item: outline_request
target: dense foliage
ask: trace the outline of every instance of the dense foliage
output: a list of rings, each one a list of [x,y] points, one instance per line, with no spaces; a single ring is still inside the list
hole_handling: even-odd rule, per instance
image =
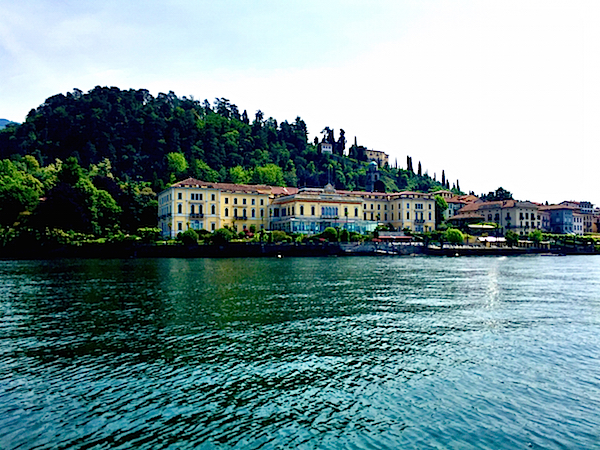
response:
[[[97,87],[86,94],[78,90],[48,98],[44,104],[31,111],[23,124],[9,126],[0,132],[0,158],[31,155],[43,166],[73,156],[84,169],[108,161],[115,179],[126,181],[147,181],[156,193],[168,184],[188,176],[210,181],[318,187],[330,182],[338,189],[360,190],[366,187],[365,147],[354,145],[347,149],[343,129],[337,140],[329,126],[323,130],[323,141],[334,143],[334,155],[320,154],[317,142],[308,143],[308,132],[305,122],[298,117],[291,123],[268,118],[259,109],[251,120],[246,111],[240,112],[237,106],[222,97],[211,104],[184,97],[180,99],[172,92],[154,97],[146,90],[121,90],[117,88]],[[415,174],[411,166],[406,169],[381,167],[381,178],[387,191],[407,189],[427,191],[433,188],[441,189],[443,185],[427,175]]]
[[[365,147],[354,145],[347,149],[344,129],[335,139],[334,130],[324,127],[322,142],[332,143],[333,154],[321,153],[319,139],[309,143],[307,125],[298,117],[291,123],[268,118],[259,110],[252,120],[227,99],[219,98],[212,104],[184,97],[180,99],[172,92],[154,97],[146,90],[121,90],[117,88],[97,87],[86,94],[79,90],[50,97],[40,106],[32,110],[23,124],[9,124],[0,131],[0,241],[34,237],[38,241],[69,242],[95,239],[122,240],[133,234],[148,242],[156,239],[156,194],[170,184],[190,176],[207,181],[294,186],[321,187],[330,182],[338,189],[362,190],[367,183],[367,160]],[[387,191],[411,190],[428,191],[441,189],[449,185],[444,176],[441,184],[422,172],[421,163],[416,175],[412,167],[412,158],[406,170],[387,166],[380,168],[381,188]],[[226,231],[221,230],[210,238],[215,242],[226,242],[237,237]],[[346,241],[357,237],[345,234],[334,237],[331,233],[320,239]],[[204,236],[184,235],[182,241],[188,243],[204,239]],[[292,238],[270,233],[268,240],[275,242]],[[267,239],[264,235],[244,238]]]

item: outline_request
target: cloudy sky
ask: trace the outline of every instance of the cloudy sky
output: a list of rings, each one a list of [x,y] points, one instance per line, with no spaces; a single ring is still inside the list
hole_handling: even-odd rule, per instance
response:
[[[326,126],[345,130],[347,138],[369,148],[385,151],[403,167],[408,154],[439,180],[443,168],[450,180],[459,180],[461,189],[484,193],[502,186],[524,201],[588,200],[600,205],[600,1],[461,1],[267,0],[173,1],[0,0],[0,117],[20,122],[48,97],[78,88],[86,92],[98,85],[148,89],[153,93],[173,91],[178,95],[211,100],[223,96],[252,116],[258,109],[280,121],[303,117],[313,138]]]

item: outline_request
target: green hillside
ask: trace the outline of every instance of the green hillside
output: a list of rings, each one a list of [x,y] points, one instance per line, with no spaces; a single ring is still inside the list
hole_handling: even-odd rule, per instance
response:
[[[97,87],[86,94],[78,90],[64,95],[55,95],[30,112],[25,122],[0,130],[0,221],[7,226],[18,220],[34,224],[39,229],[67,229],[96,234],[106,234],[117,229],[128,231],[155,224],[156,206],[155,194],[171,183],[189,176],[209,181],[315,187],[321,187],[330,181],[337,189],[360,190],[365,188],[367,163],[363,147],[347,147],[343,129],[336,140],[333,129],[325,128],[323,140],[333,144],[334,154],[320,154],[317,141],[308,143],[307,125],[299,116],[292,122],[280,122],[258,111],[251,117],[227,99],[216,99],[214,103],[178,97],[172,92],[154,97],[146,90],[121,90],[117,88]],[[382,188],[387,191],[440,189],[442,184],[421,173],[421,163],[414,172],[411,158],[407,158],[407,169],[381,167]]]

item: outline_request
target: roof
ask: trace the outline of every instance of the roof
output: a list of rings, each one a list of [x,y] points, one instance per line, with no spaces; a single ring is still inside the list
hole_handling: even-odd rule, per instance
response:
[[[576,210],[577,208],[571,206],[563,205],[544,205],[539,207],[539,209],[543,211],[560,210]]]
[[[298,192],[298,188],[292,187],[286,187],[263,185],[246,185],[230,183],[216,183],[203,181],[191,177],[170,186],[174,188],[181,187],[198,187],[212,188],[226,191],[250,193],[281,195],[291,195]]]

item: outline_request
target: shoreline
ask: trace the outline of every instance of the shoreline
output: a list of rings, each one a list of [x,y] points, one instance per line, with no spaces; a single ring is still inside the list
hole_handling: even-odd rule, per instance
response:
[[[303,244],[275,243],[231,243],[218,245],[206,244],[186,246],[182,245],[128,244],[89,244],[51,247],[37,246],[14,248],[5,248],[0,251],[0,260],[24,260],[74,258],[90,259],[135,258],[220,258],[265,257],[378,256],[413,256],[418,255],[447,257],[470,256],[512,256],[535,255],[561,256],[566,255],[600,255],[591,247],[570,247],[542,248],[458,246],[438,247],[424,247],[419,243],[402,244],[388,243],[335,243]]]

